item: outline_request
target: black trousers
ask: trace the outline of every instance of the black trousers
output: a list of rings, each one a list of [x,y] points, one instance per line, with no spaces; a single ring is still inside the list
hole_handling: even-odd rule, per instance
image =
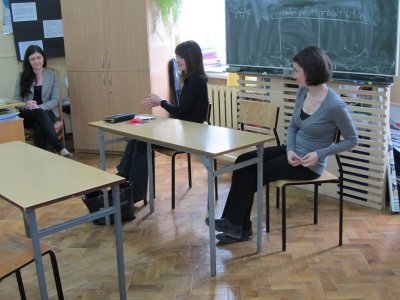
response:
[[[144,142],[132,139],[128,141],[123,154],[121,158],[120,162],[117,167],[118,174],[126,178],[133,183],[133,199],[134,201],[146,199],[147,195],[148,183],[147,154],[147,144]]]
[[[36,146],[43,149],[47,150],[47,143],[49,143],[54,147],[57,152],[60,152],[64,147],[63,143],[59,140],[56,132],[54,128],[55,118],[54,113],[50,110],[45,110],[38,108],[40,109],[26,110],[21,110],[19,116],[24,119],[24,128],[33,128],[34,132],[34,138]]]
[[[243,230],[248,230],[252,228],[252,224],[250,220],[254,196],[257,189],[257,165],[255,164],[233,171],[231,186],[222,216],[227,218],[236,225],[242,225]],[[264,149],[263,158],[263,183],[269,183],[281,179],[288,179],[292,180],[303,179],[314,179],[320,176],[304,166],[293,167],[287,162],[286,146],[276,146],[274,147],[268,147]],[[240,155],[235,162],[241,162],[257,156],[257,151],[253,151]]]

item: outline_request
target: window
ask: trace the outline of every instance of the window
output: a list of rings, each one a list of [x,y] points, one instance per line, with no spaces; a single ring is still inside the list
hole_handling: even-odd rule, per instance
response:
[[[183,0],[181,13],[175,29],[179,42],[182,42],[188,40],[194,40],[199,44],[203,51],[204,63],[206,71],[225,70],[225,67],[221,68],[226,62],[225,29],[225,0]]]

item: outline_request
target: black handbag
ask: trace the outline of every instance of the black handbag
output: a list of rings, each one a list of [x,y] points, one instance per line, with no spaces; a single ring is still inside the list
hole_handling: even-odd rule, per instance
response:
[[[135,219],[132,197],[133,193],[133,187],[131,182],[125,182],[120,185],[120,199],[121,221],[130,221]],[[91,214],[104,208],[104,198],[103,193],[100,189],[99,191],[92,192],[84,195],[82,198],[83,203],[85,204]],[[105,225],[105,217],[97,219],[92,222],[97,225]],[[108,198],[109,206],[113,206],[112,190],[108,190]],[[114,225],[114,215],[110,215],[110,223]]]

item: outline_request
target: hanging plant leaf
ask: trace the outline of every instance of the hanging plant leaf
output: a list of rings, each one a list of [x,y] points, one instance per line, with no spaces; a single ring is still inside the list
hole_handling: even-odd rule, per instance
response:
[[[177,21],[181,11],[182,0],[157,0],[161,16],[162,19],[165,24],[169,24],[170,16],[172,17],[172,25],[175,25]]]

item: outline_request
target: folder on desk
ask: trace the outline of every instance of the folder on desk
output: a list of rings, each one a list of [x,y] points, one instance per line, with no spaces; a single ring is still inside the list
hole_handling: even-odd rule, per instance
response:
[[[106,122],[113,123],[123,122],[124,121],[129,120],[135,117],[135,114],[133,113],[119,113],[121,114],[116,114],[109,116],[104,119]]]

